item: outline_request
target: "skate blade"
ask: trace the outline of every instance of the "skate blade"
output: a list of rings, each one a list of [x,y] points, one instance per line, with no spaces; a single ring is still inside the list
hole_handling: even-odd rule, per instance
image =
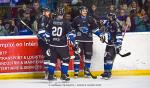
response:
[[[57,78],[51,80],[47,79],[49,82],[57,81]]]
[[[111,78],[107,77],[101,77],[103,76],[99,77],[102,79],[109,80]]]
[[[84,75],[84,78],[93,78],[90,76]]]

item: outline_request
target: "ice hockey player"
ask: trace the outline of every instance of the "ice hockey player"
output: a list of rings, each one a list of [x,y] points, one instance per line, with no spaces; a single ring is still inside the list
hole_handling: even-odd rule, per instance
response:
[[[54,75],[55,67],[57,60],[57,58],[60,58],[62,63],[61,64],[61,79],[67,81],[71,80],[70,79],[68,73],[68,67],[70,59],[69,53],[69,49],[67,45],[67,40],[68,38],[71,39],[75,40],[75,34],[72,33],[72,31],[71,24],[67,22],[63,19],[64,11],[64,9],[60,7],[57,9],[56,16],[57,14],[56,18],[53,19],[49,21],[47,30],[46,31],[50,36],[49,41],[51,42],[48,42],[48,43],[50,47],[50,61],[48,67],[49,76],[48,74],[48,80],[53,80],[57,78]]]
[[[84,76],[87,77],[93,77],[90,75],[92,75],[90,71],[91,59],[92,55],[93,51],[92,53],[93,38],[92,33],[97,34],[95,35],[100,36],[101,34],[100,29],[99,31],[98,25],[97,25],[95,20],[90,16],[88,16],[88,11],[87,7],[83,6],[82,5],[79,9],[79,13],[81,14],[73,19],[72,26],[76,33],[76,43],[79,48],[75,50],[74,68],[75,75],[74,73],[75,78],[78,77],[79,69],[80,61],[80,57],[79,53],[82,55],[84,56]],[[81,53],[80,53],[80,49],[81,49]]]
[[[116,55],[117,54],[120,52],[122,44],[122,39],[123,41],[122,36],[122,32],[120,24],[116,21],[116,15],[112,13],[109,13],[107,16],[107,20],[104,25],[105,25],[106,31],[108,35],[108,39],[107,42],[108,40],[106,47],[104,58],[104,73],[101,74],[102,78],[107,79],[109,79],[111,77],[112,73],[113,62],[114,62]]]
[[[38,32],[37,37],[38,35],[38,45],[41,47],[43,55],[44,55],[44,59],[45,71],[45,77],[47,80],[47,73],[48,75],[47,68],[47,67],[50,55],[49,56],[50,52],[49,54],[50,49],[49,51],[49,46],[47,42],[48,41],[45,41],[44,37],[42,37],[47,35],[48,38],[48,36],[49,35],[45,34],[46,28],[48,25],[48,23],[50,19],[50,12],[49,8],[46,7],[41,10],[43,11],[42,14],[38,20]]]

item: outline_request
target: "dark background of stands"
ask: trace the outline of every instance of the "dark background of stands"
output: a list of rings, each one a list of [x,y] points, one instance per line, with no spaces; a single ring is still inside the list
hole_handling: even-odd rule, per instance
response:
[[[109,9],[110,5],[114,5],[115,9],[115,11],[120,9],[122,4],[124,4],[124,3],[128,5],[128,7],[130,7],[132,2],[135,1],[137,5],[137,8],[143,9],[142,8],[146,11],[147,18],[148,17],[146,22],[140,21],[143,23],[139,23],[137,26],[139,26],[140,29],[141,27],[142,29],[143,25],[147,27],[146,30],[140,31],[139,32],[141,32],[150,31],[150,20],[149,22],[150,14],[150,0],[78,0],[79,2],[75,4],[71,4],[71,1],[73,0],[44,0],[42,1],[47,1],[47,5],[50,9],[52,13],[55,12],[56,8],[61,6],[65,8],[65,6],[66,2],[68,7],[69,8],[65,9],[67,14],[70,14],[72,16],[72,20],[76,15],[77,17],[78,10],[76,9],[83,5],[88,7],[89,9],[89,13],[93,15],[94,12],[92,12],[91,8],[93,4],[97,7],[96,13],[98,16],[98,20],[100,20],[103,16],[107,15],[104,13],[109,12]],[[21,31],[23,32],[21,34],[20,32],[20,27],[17,26],[21,24],[19,23],[18,22],[18,13],[19,9],[23,6],[24,3],[27,7],[27,8],[31,10],[33,7],[34,2],[39,2],[40,8],[41,8],[45,5],[41,4],[40,0],[19,0],[19,2],[15,3],[13,2],[16,0],[9,0],[12,2],[6,3],[0,3],[0,19],[2,22],[2,24],[0,24],[4,26],[4,27],[6,31],[3,31],[1,30],[3,27],[1,25],[0,29],[0,34],[1,36],[14,35],[32,35],[33,33],[29,29],[25,27],[25,29]],[[131,23],[133,27],[130,28],[133,28],[128,31],[131,32],[138,32],[135,28],[134,30],[132,29],[137,27],[135,26],[136,21],[131,22]],[[8,28],[8,25],[13,23],[14,20],[14,22],[16,27],[10,26]],[[33,22],[29,23],[29,25],[28,26],[34,29],[31,24],[33,24]],[[30,17],[30,20],[34,18]],[[134,20],[136,19],[131,19],[131,21]],[[129,14],[130,18],[132,17]],[[37,31],[38,31],[38,29],[34,30]],[[69,10],[71,7],[71,11]],[[140,19],[141,18],[137,19],[140,20]],[[137,13],[138,15],[138,12]],[[136,18],[136,15],[135,16]]]

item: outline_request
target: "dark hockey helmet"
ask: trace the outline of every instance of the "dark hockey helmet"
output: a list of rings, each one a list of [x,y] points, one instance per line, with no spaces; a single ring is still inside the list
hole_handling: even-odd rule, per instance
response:
[[[111,17],[112,17],[113,20],[116,20],[116,14],[112,13],[108,13],[107,16],[108,20],[110,16]]]
[[[64,8],[62,7],[58,7],[56,13],[58,15],[64,15],[65,11],[64,13]]]
[[[85,6],[81,6],[79,9],[79,13],[81,14],[83,10],[86,10],[88,13],[88,8]]]
[[[47,7],[43,7],[42,10],[43,12],[48,11],[49,11],[51,10]]]

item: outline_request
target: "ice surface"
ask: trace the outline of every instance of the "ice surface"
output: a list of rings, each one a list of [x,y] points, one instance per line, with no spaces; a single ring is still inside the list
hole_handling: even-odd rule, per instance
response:
[[[116,76],[118,77],[111,77],[113,78],[109,80],[99,79],[101,78],[96,79],[88,78],[76,78],[78,79],[70,78],[72,79],[68,82],[65,82],[59,79],[56,81],[50,81],[50,82],[46,80],[36,79],[30,80],[32,79],[26,80],[0,80],[0,88],[150,88],[150,76],[130,76],[120,77]]]

